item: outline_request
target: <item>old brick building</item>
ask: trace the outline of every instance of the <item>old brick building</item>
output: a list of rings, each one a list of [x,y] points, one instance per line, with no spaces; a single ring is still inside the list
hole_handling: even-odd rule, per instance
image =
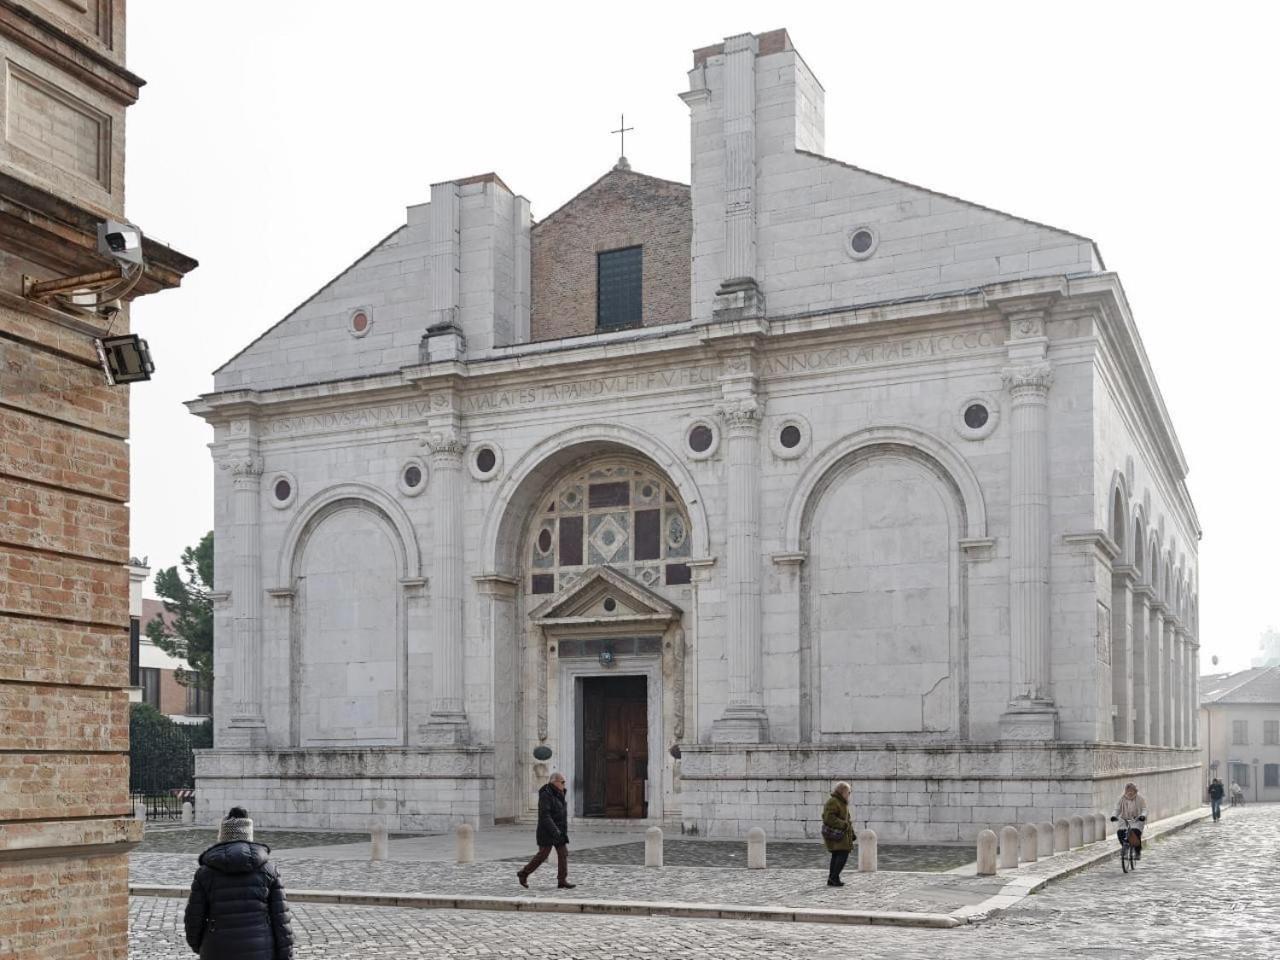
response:
[[[117,266],[96,251],[98,223],[123,216],[125,113],[143,82],[124,67],[124,1],[98,0],[81,3],[0,0],[0,304],[0,719],[0,956],[28,958],[125,958],[127,852],[140,838],[140,826],[128,814],[129,579],[128,575],[129,391],[106,383],[93,339],[105,333],[109,321],[50,299],[34,300],[23,282],[100,274]],[[143,247],[146,264],[132,297],[176,286],[195,261],[149,241]],[[114,318],[114,334],[128,331],[126,307]]]

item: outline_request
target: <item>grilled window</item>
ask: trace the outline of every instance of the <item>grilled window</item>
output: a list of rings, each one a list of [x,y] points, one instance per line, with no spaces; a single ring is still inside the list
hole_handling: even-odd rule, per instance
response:
[[[642,321],[642,246],[628,248],[598,253],[597,293],[597,329],[608,330],[639,326]]]

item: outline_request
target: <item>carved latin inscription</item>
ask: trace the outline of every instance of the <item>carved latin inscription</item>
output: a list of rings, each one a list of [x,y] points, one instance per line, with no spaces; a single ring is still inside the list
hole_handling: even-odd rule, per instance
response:
[[[110,150],[111,118],[84,101],[9,61],[6,65],[6,101],[5,136],[8,143],[35,158],[65,172],[96,183],[106,189],[110,189]]]

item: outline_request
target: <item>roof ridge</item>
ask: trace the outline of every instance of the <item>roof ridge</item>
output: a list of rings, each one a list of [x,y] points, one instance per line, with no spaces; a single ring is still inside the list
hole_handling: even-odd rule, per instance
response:
[[[1265,677],[1270,673],[1276,673],[1276,678],[1280,680],[1280,666],[1270,666],[1272,667],[1249,668],[1238,672],[1252,674],[1229,688],[1224,690],[1210,701],[1214,703],[1223,702],[1225,698],[1241,691],[1246,687]]]
[[[867,169],[820,153],[796,148],[796,153],[806,155],[893,183],[905,186],[1004,217],[1034,226],[1063,234],[1088,243],[1092,246],[1104,271],[1106,267],[1096,242],[1092,238],[1055,226],[1011,213],[915,183]]]
[[[691,189],[690,185],[640,172],[632,169],[624,169],[614,166],[564,202],[547,215],[535,222],[532,226],[536,227],[549,221],[570,205],[585,195],[601,183],[612,174],[626,174],[676,186]]]

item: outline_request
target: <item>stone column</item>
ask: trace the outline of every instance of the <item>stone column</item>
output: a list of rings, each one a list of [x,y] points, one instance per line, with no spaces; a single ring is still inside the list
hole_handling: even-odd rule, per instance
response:
[[[1171,692],[1172,690],[1173,707],[1171,715],[1173,720],[1172,744],[1177,747],[1183,747],[1185,743],[1184,733],[1185,715],[1184,643],[1182,631],[1175,620],[1172,626],[1170,667],[1172,675]]]
[[[1193,708],[1191,722],[1192,746],[1200,747],[1199,734],[1199,693],[1200,660],[1198,638],[1192,636],[1190,645],[1191,667],[1189,679]]]
[[[1149,743],[1151,734],[1150,709],[1150,689],[1151,681],[1148,630],[1150,619],[1150,588],[1142,584],[1133,588],[1132,617],[1132,651],[1134,712],[1133,743]]]
[[[763,678],[760,585],[759,516],[759,425],[764,407],[752,394],[724,400],[716,409],[726,428],[728,471],[727,510],[727,648],[729,663],[729,701],[723,716],[713,722],[712,738],[717,742],[765,742],[768,738],[768,723],[763,704]]]
[[[1166,745],[1164,730],[1165,705],[1164,656],[1164,603],[1153,600],[1150,605],[1149,636],[1150,656],[1149,690],[1150,744],[1161,746]]]
[[[1011,698],[1008,712],[1001,717],[1001,737],[1012,739],[1052,739],[1056,737],[1056,712],[1051,694],[1049,671],[1050,644],[1049,587],[1050,530],[1048,444],[1048,398],[1053,376],[1049,363],[1038,362],[1005,368],[1003,376],[1011,397],[1010,416],[1012,445],[1010,499]]]
[[[1175,666],[1176,642],[1174,621],[1171,616],[1166,615],[1163,622],[1163,638],[1164,672],[1162,678],[1163,686],[1163,745],[1172,747],[1176,745],[1175,737],[1176,723],[1177,686]]]
[[[234,650],[233,657],[234,709],[228,724],[227,746],[245,748],[264,747],[266,733],[262,701],[261,625],[263,584],[261,575],[260,488],[264,465],[255,444],[253,449],[231,456],[220,464],[232,475],[233,492],[232,593]]]
[[[1118,742],[1133,742],[1133,722],[1134,660],[1133,656],[1132,621],[1134,569],[1127,565],[1120,565],[1113,570],[1112,583],[1111,629],[1112,635],[1112,696],[1115,713],[1113,735]]]
[[[429,451],[432,489],[430,493],[433,535],[430,592],[433,661],[431,678],[432,690],[431,713],[424,732],[426,741],[432,744],[454,744],[467,742],[468,729],[464,697],[463,589],[464,577],[462,478],[462,458],[467,446],[466,436],[454,421],[429,434],[425,443]]]

